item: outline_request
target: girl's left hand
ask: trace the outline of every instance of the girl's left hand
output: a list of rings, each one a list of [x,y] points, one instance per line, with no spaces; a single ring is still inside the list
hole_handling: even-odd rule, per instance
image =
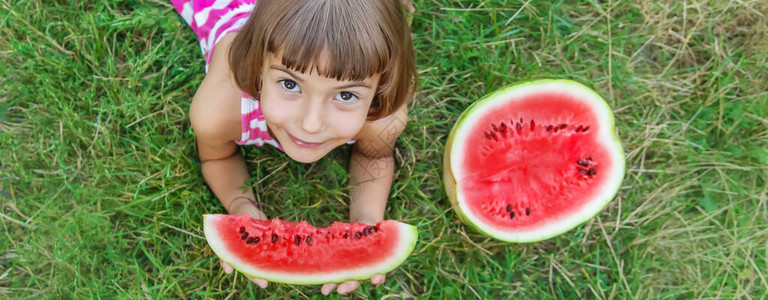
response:
[[[411,3],[411,0],[401,0],[402,3],[410,13],[414,13],[415,9]]]
[[[347,281],[340,284],[332,283],[328,284],[324,284],[321,289],[321,293],[326,296],[330,294],[335,288],[339,294],[345,294],[353,291],[357,289],[360,285],[362,281]],[[375,286],[377,286],[385,282],[386,276],[381,274],[377,274],[370,279],[372,284]]]
[[[324,284],[321,288],[321,293],[326,296],[330,294],[335,288],[339,294],[345,294],[351,292],[355,290],[360,286],[362,282],[355,280],[350,281],[346,281],[340,284],[334,283]],[[385,282],[386,276],[383,274],[375,274],[370,280],[373,285],[377,286]],[[375,225],[379,221],[373,221],[377,219],[369,219],[361,220],[356,218],[352,218],[353,222],[357,222],[370,225]]]

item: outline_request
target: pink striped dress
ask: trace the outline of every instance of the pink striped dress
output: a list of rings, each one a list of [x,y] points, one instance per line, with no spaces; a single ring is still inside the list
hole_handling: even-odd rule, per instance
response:
[[[207,73],[212,51],[219,40],[228,33],[238,31],[246,22],[254,8],[256,0],[171,0],[172,4],[197,35],[202,54],[205,59],[205,69]],[[247,94],[242,92],[241,101],[241,139],[234,142],[240,145],[255,145],[260,146],[268,144],[283,150],[276,139],[269,134],[260,106],[260,102]]]

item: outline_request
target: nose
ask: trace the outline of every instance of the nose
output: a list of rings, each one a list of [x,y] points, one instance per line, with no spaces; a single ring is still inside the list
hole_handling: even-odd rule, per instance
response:
[[[319,132],[323,130],[323,113],[322,100],[318,99],[311,99],[305,107],[301,120],[301,126],[304,131],[309,134],[314,134]]]

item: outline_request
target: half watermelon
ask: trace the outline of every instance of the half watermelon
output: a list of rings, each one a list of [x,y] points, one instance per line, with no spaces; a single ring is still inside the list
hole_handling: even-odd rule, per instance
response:
[[[530,242],[542,240],[561,234],[590,219],[615,197],[623,179],[625,162],[622,147],[615,131],[612,111],[605,101],[591,89],[571,80],[540,80],[508,86],[487,95],[470,106],[459,118],[449,135],[444,156],[444,181],[448,196],[456,212],[468,224],[491,237],[510,242]]]
[[[250,276],[276,282],[295,284],[317,284],[367,279],[376,274],[384,274],[400,265],[411,253],[417,239],[416,227],[392,220],[383,221],[373,226],[357,223],[346,223],[336,222],[326,227],[320,228],[312,226],[305,221],[294,223],[278,219],[266,220],[254,220],[248,216],[216,215],[204,215],[204,232],[208,243],[217,256],[237,270]]]

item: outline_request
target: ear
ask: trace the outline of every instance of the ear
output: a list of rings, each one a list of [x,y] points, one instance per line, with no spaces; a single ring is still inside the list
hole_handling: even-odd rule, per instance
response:
[[[371,104],[369,108],[368,115],[369,116],[379,110],[380,100],[379,102],[380,97],[380,94],[377,90],[377,92],[374,96],[371,102]]]

